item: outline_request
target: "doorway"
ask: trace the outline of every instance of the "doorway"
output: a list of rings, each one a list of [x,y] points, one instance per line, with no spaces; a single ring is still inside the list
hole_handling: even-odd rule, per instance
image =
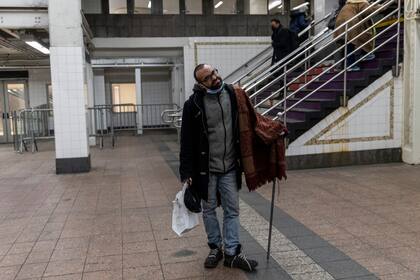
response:
[[[13,141],[14,127],[12,116],[13,112],[25,108],[27,103],[27,85],[26,81],[22,80],[0,80],[0,114],[1,118],[0,125],[0,143],[9,143]]]

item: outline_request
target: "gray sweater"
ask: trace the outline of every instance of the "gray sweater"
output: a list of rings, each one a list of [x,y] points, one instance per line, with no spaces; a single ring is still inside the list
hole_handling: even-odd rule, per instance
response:
[[[233,132],[232,111],[229,93],[224,89],[220,94],[206,94],[204,97],[204,105],[207,119],[209,147],[209,171],[217,173],[225,173],[231,170],[235,165],[235,152]]]

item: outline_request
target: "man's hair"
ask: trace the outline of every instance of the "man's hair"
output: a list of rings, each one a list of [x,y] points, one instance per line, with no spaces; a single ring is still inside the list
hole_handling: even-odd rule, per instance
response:
[[[272,20],[271,18],[271,22],[276,22],[277,24],[281,24],[280,20],[279,20],[275,18],[273,18]]]
[[[194,68],[193,75],[194,77],[197,82],[198,82],[198,77],[197,79],[196,73],[203,68],[205,68],[203,67],[207,64],[199,64]]]

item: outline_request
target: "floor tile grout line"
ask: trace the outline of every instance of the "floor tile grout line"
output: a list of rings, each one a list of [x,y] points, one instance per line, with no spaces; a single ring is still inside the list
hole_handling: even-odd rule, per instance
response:
[[[321,271],[326,273],[328,275],[326,279],[332,279],[330,280],[336,279],[331,275],[323,268],[318,264],[309,256],[301,249],[288,238],[284,235],[275,227],[273,227],[272,241],[275,241],[279,238],[287,242],[287,244],[291,244],[295,247],[292,251],[304,253],[303,257],[307,257],[315,263]],[[249,218],[252,214],[255,218],[258,216],[260,223],[260,228],[268,228],[268,221],[254,209],[253,209],[251,205],[247,204],[244,200],[240,199],[241,212],[245,210],[245,212]],[[274,259],[289,275],[293,279],[295,279],[295,275],[289,272],[288,266],[282,265],[282,261],[277,258],[275,253],[273,250],[271,255]],[[262,239],[255,236],[256,235],[249,231],[253,229],[244,223],[244,228],[248,231],[250,235],[254,237],[261,246],[267,245],[262,243]],[[311,271],[312,273],[316,271]],[[267,234],[268,236],[268,231]],[[290,246],[292,245],[287,245]]]
[[[13,242],[12,242],[10,247],[5,254],[5,255],[0,258],[0,263],[10,251],[13,246],[19,238],[22,233],[25,229],[27,227],[23,227],[20,233]],[[30,195],[32,191],[42,183],[40,181],[37,185],[33,186],[33,187],[31,190],[27,191],[23,199],[22,197],[23,202],[29,195]],[[10,216],[12,212],[11,212],[7,215],[6,215],[2,222],[4,222]],[[34,214],[33,214],[29,217],[32,218]],[[24,264],[20,265],[23,266],[23,265]],[[1,227],[1,222],[0,225]],[[19,271],[20,273],[20,268]],[[45,226],[44,227],[45,229]],[[32,251],[32,248],[31,249]],[[26,262],[26,259],[25,260]]]
[[[67,214],[64,224],[59,236],[56,241],[54,248],[52,251],[48,261],[47,260],[47,265],[45,268],[41,278],[43,278],[51,261],[51,259],[53,255],[58,242],[60,239],[65,226],[70,215],[71,211],[73,208],[78,196],[79,196],[80,191],[82,186],[79,185],[77,193],[73,201],[72,206]],[[62,195],[66,194],[64,190]],[[61,198],[62,198],[61,196],[60,200],[61,202]],[[80,184],[80,182],[77,183]],[[57,205],[59,204],[58,202]]]
[[[149,207],[146,206],[146,211],[148,220],[151,227],[151,229],[155,245],[156,253],[158,257],[160,269],[161,269],[162,276],[164,280],[166,279],[163,268],[162,260],[157,246],[157,242],[155,234],[155,229],[154,231],[150,216]],[[145,195],[144,190],[140,182],[138,183],[139,187],[141,190],[143,198],[145,198]]]
[[[372,275],[376,277],[376,275],[360,264],[356,261],[351,258],[341,250],[314,232],[313,231],[298,220],[294,218],[286,212],[277,206],[275,204],[275,212],[278,211],[282,212],[293,220],[297,222],[297,223],[305,228],[314,235],[328,243],[329,245],[324,247],[330,247],[334,250],[336,250],[341,253],[348,257],[348,259],[367,271]],[[257,195],[261,197],[259,198],[269,203],[267,198],[266,198],[261,194],[257,192]],[[304,249],[300,249],[298,245],[296,244],[291,240],[291,242],[302,251],[304,252],[308,249],[302,248]],[[249,204],[252,209],[258,213],[259,212],[258,208],[254,208],[251,203]],[[327,263],[325,262],[321,262],[313,260],[317,263],[317,264],[323,268],[321,265]],[[275,228],[280,232],[281,232],[279,228],[274,224],[273,225],[273,229]],[[262,213],[259,213],[264,219],[268,220],[267,216],[266,218]],[[284,234],[287,238],[288,238],[286,234]],[[327,271],[329,270],[324,270]]]
[[[82,279],[83,279],[85,272],[86,265],[89,252],[89,251],[93,237],[95,236],[94,234],[90,234],[88,240],[88,247],[87,245],[86,255],[82,271]],[[97,190],[96,193],[97,193],[95,209],[95,218],[97,214],[98,204],[100,196],[100,190]],[[97,188],[99,187],[94,187]]]
[[[41,235],[47,224],[49,219],[48,219],[38,237],[27,256],[26,256],[25,260],[21,266],[20,267],[17,273],[14,278],[15,279],[17,278],[23,266],[25,265],[28,258],[36,244],[38,242]],[[56,206],[55,206],[53,211],[51,213],[49,217],[50,218],[52,214],[58,206],[65,193],[65,191],[64,190],[60,197],[60,199]],[[48,261],[43,273],[43,275],[49,263],[49,261]],[[51,254],[50,259],[53,253],[53,252],[52,250]],[[58,239],[57,240],[55,246],[57,245]],[[50,190],[53,191],[54,189]],[[46,197],[45,199],[47,199]],[[74,204],[74,201],[73,202]]]

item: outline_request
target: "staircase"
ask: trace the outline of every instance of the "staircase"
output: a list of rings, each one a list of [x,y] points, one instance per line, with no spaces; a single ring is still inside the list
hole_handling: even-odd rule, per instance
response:
[[[353,72],[348,71],[349,64],[345,69],[341,69],[344,63],[344,56],[339,62],[331,62],[333,55],[329,53],[323,56],[314,55],[307,53],[317,47],[318,42],[314,42],[294,57],[295,61],[289,59],[268,71],[266,75],[260,75],[243,84],[256,109],[264,115],[284,121],[289,131],[289,140],[292,142],[332,112],[341,106],[346,105],[346,101],[354,96],[394,67],[398,61],[402,61],[403,55],[403,42],[404,28],[402,23],[395,19],[400,18],[399,6],[390,12],[390,8],[395,2],[391,1],[375,1],[383,5],[383,10],[369,16],[369,20],[380,13],[386,15],[380,20],[375,22],[376,29],[374,54],[376,59],[368,61],[360,61],[358,65],[362,70]],[[325,36],[322,40],[327,41],[326,46],[334,46],[332,33]],[[318,53],[322,53],[322,47],[318,47]],[[286,87],[282,86],[286,81]]]
[[[292,83],[287,90],[289,94],[295,92],[286,102],[286,108],[301,101],[298,105],[287,112],[286,122],[289,132],[289,138],[291,142],[296,139],[332,112],[341,106],[343,97],[344,79],[344,72],[333,78],[339,72],[335,70],[330,70],[327,74],[320,75],[328,66],[322,66],[316,68],[308,73],[306,81],[313,81],[305,86],[304,78],[300,78],[297,82]],[[396,39],[392,39],[382,47],[375,51],[376,59],[369,61],[362,61],[360,64],[361,71],[347,73],[347,97],[351,98],[395,66],[396,56]],[[262,92],[256,100],[261,101],[272,93],[280,88],[279,84],[275,84]],[[271,99],[260,106],[261,109],[269,109],[272,105],[281,101],[280,97],[271,98]],[[387,32],[376,40],[376,44],[380,44],[386,41],[396,30],[396,28],[392,28],[391,32]],[[402,61],[403,55],[403,26],[401,23],[400,32],[400,44],[399,61]],[[267,115],[272,117],[276,117],[278,113],[283,111],[283,106],[272,109]],[[303,100],[302,99],[312,93],[316,88],[320,88],[316,92]]]

